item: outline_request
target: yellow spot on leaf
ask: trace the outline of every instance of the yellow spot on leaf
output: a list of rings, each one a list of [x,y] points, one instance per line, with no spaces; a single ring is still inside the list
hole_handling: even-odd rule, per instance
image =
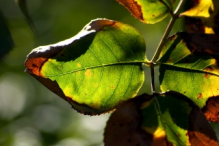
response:
[[[115,89],[115,87],[113,86],[111,86],[111,89]]]
[[[98,87],[98,84],[97,83],[93,86]]]
[[[80,71],[77,71],[77,74],[80,74]]]
[[[85,75],[86,76],[94,77],[93,76],[91,73],[91,70],[90,69],[86,70]]]
[[[79,63],[76,64],[78,65],[76,66],[81,67],[81,64]]]

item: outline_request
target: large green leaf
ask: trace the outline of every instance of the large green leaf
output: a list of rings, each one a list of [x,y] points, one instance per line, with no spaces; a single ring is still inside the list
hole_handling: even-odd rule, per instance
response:
[[[172,9],[173,3],[175,1],[171,0],[134,0],[117,0],[117,1],[130,11],[133,16],[138,19],[145,23],[149,23],[152,24],[160,21],[163,20]]]
[[[144,81],[144,73],[141,66],[143,62],[147,62],[145,55],[145,41],[138,31],[130,26],[114,21],[103,19],[97,19],[86,25],[80,33],[69,39],[53,45],[39,47],[33,50],[28,56],[25,64],[27,69],[26,72],[30,73],[51,90],[70,103],[77,111],[87,114],[98,114],[112,110],[117,105],[121,102],[135,96],[138,92]]]
[[[195,102],[205,113],[208,120],[215,122],[219,122],[219,74],[218,65],[219,49],[219,37],[215,35],[207,34],[194,34],[182,33],[178,33],[169,38],[161,53],[158,63],[160,63],[160,76],[161,90],[164,92],[168,90],[171,90],[179,92],[185,95]]]
[[[172,91],[161,95],[150,96],[146,94],[140,96],[123,103],[122,105],[118,107],[114,113],[111,116],[107,124],[104,135],[104,142],[106,146],[118,146],[122,145],[129,146],[143,145],[152,146],[197,146],[202,146],[211,145],[218,146],[217,138],[212,128],[209,124],[201,110],[190,100],[188,98],[181,94]]]

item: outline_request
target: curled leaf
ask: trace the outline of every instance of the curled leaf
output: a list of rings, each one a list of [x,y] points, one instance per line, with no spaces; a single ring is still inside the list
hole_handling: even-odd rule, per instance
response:
[[[98,114],[112,110],[121,102],[134,97],[138,92],[144,81],[144,74],[141,65],[148,60],[145,57],[145,41],[138,31],[128,25],[115,21],[104,19],[97,19],[92,21],[84,27],[82,31],[75,36],[67,40],[51,45],[38,47],[29,54],[25,63],[26,68],[26,72],[32,75],[53,92],[69,102],[73,107],[73,108],[82,113],[91,115]]]

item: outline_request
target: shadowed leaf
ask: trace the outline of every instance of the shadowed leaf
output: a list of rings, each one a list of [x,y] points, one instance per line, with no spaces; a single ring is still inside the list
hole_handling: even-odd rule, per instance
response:
[[[212,0],[212,10],[211,8],[209,12],[210,16],[208,17],[195,17],[197,18],[187,17],[185,18],[186,22],[186,28],[187,32],[192,33],[200,33],[215,34],[219,34],[219,1],[217,0]],[[210,0],[209,3],[211,2]]]
[[[69,39],[53,45],[39,47],[33,50],[28,56],[25,64],[26,68],[26,71],[35,77],[42,83],[52,91],[70,103],[78,111],[85,114],[98,114],[112,110],[117,105],[121,102],[135,96],[138,92],[144,81],[144,73],[141,66],[143,62],[147,62],[145,55],[145,41],[138,31],[128,25],[115,21],[103,19],[96,19],[84,27],[82,31],[75,36]],[[47,80],[51,80],[48,84]]]
[[[27,7],[27,0],[15,0],[16,4],[17,3],[25,17],[26,17],[27,22],[29,26],[36,35],[37,31],[31,18],[29,15],[29,13]]]
[[[219,84],[217,84],[219,81],[219,68],[218,64],[219,54],[219,36],[208,34],[194,34],[182,33],[178,33],[170,37],[163,48],[158,62],[161,63],[160,70],[160,76],[161,90],[164,92],[168,90],[171,90],[179,92],[185,95],[195,102],[204,112],[208,120],[214,122],[219,122],[219,104],[213,104],[211,101],[219,102]]]
[[[216,136],[212,128],[209,124],[201,110],[190,100],[188,98],[181,94],[172,91],[161,95],[157,95],[153,97],[146,94],[137,97],[121,104],[111,116],[107,124],[104,135],[104,142],[106,146],[118,146],[122,145],[131,146],[135,145],[142,146],[146,145],[149,146],[175,146],[194,145],[203,146],[212,145],[217,146],[218,144]]]
[[[107,123],[107,125],[105,129],[104,138],[104,142],[105,146],[130,146],[137,145],[141,146],[146,145],[151,145],[152,143],[152,135],[146,133],[141,127],[141,123],[142,119],[139,108],[142,103],[143,102],[152,98],[148,95],[144,94],[144,95],[139,96],[129,100],[121,104],[111,116]]]
[[[142,22],[152,24],[160,21],[164,19],[170,11],[171,9],[172,11],[173,0],[152,0],[154,1],[148,0],[116,0],[121,4],[125,7],[125,8],[129,10],[134,17],[142,21]]]
[[[4,18],[1,12],[0,13],[0,60],[11,51],[14,45],[11,36],[10,32],[7,26]]]

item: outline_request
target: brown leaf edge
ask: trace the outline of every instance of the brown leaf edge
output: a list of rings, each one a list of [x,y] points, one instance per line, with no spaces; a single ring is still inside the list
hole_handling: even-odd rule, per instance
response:
[[[192,146],[219,146],[218,140],[216,136],[216,134],[213,129],[210,125],[204,114],[201,110],[194,102],[184,95],[180,93],[173,91],[169,91],[165,94],[168,95],[173,96],[180,99],[185,101],[189,104],[191,108],[192,106],[192,110],[189,115],[189,126],[187,134],[189,137],[189,141],[191,145]]]
[[[56,94],[60,97],[68,102],[72,107],[74,109],[78,112],[85,115],[92,115],[90,116],[97,115],[101,115],[99,114],[110,112],[114,110],[113,108],[111,111],[101,111],[88,106],[84,104],[77,103],[77,102],[72,100],[72,98],[65,96],[63,92],[56,81],[53,81],[48,78],[45,78],[41,73],[41,69],[45,62],[50,58],[62,52],[62,51],[65,47],[70,45],[82,37],[86,37],[86,36],[91,34],[92,33],[100,31],[102,29],[107,26],[112,26],[116,25],[117,21],[110,20],[103,18],[98,18],[100,19],[95,19],[93,20],[89,23],[75,36],[67,40],[62,41],[52,45],[45,46],[41,46],[32,50],[27,56],[27,58],[25,62],[25,67],[26,67],[25,71],[35,78],[51,91]]]
[[[115,0],[118,2],[122,5],[127,9],[128,9],[133,16],[138,19],[142,21],[143,23],[144,21],[144,20],[141,6],[134,0]]]

